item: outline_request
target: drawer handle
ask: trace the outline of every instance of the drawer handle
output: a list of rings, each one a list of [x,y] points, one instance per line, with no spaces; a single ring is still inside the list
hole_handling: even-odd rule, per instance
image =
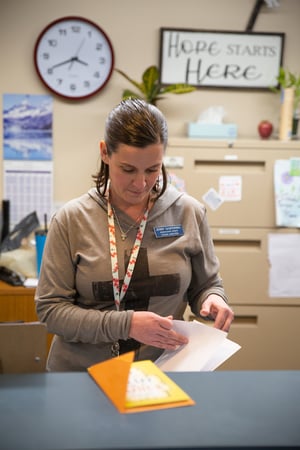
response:
[[[221,248],[236,248],[240,249],[242,248],[246,250],[247,249],[261,249],[262,245],[261,240],[257,240],[235,239],[237,240],[229,239],[227,240],[223,239],[213,238],[214,243],[215,247]]]
[[[258,317],[254,315],[235,315],[232,325],[257,325],[258,321]]]
[[[265,161],[243,161],[237,160],[239,161],[227,160],[223,161],[217,160],[194,160],[194,166],[197,171],[202,170],[206,172],[207,170],[218,171],[224,172],[225,167],[227,171],[230,167],[233,170],[241,170],[241,168],[246,169],[244,170],[248,172],[265,173],[266,165]]]

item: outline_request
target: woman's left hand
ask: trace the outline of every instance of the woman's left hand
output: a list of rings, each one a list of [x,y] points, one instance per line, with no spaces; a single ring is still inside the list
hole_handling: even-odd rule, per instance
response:
[[[224,300],[219,296],[215,294],[210,294],[207,298],[203,303],[200,311],[200,315],[204,317],[211,316],[214,320],[214,327],[226,332],[228,332],[231,324],[234,318],[234,314],[232,310]]]

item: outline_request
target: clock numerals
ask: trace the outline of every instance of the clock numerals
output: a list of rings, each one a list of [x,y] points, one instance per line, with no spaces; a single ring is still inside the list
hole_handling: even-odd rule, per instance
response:
[[[58,33],[60,36],[66,36],[67,34],[67,30],[65,28],[61,29],[63,28],[59,28]]]
[[[57,33],[61,36],[67,36],[69,30],[66,28],[58,28]],[[74,33],[80,33],[81,29],[82,28],[78,25],[72,25],[70,28],[70,30]]]
[[[80,99],[88,97],[97,93],[103,88],[109,79],[112,73],[114,60],[113,50],[109,39],[101,28],[94,23],[86,19],[79,17],[72,16],[62,18],[52,22],[47,26],[38,38],[35,49],[35,60],[36,68],[40,77],[47,87],[58,95],[68,98],[75,99]]]
[[[49,39],[48,41],[48,45],[52,48],[53,48],[57,47],[58,43],[56,39]]]
[[[75,25],[71,26],[71,29],[73,33],[80,33],[81,29],[82,28],[78,25]]]
[[[72,83],[68,85],[69,90],[72,92],[74,92],[80,88],[80,86],[77,86],[76,83],[72,82]],[[85,80],[84,82],[83,80],[83,86],[85,89],[89,89],[92,85],[90,81],[89,80]],[[60,78],[57,78],[56,81],[58,87],[62,85],[64,82],[64,80]],[[97,73],[98,75],[95,74],[96,79],[97,78],[101,76],[99,75],[101,74]]]

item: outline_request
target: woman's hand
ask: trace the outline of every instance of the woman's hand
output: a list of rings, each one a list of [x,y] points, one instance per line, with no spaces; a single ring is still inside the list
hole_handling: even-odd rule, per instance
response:
[[[189,343],[187,337],[179,334],[172,329],[172,316],[163,317],[148,311],[138,311],[133,313],[133,316],[129,333],[129,337],[134,339],[144,344],[170,350],[176,350],[178,346]]]
[[[219,296],[215,294],[210,294],[207,298],[203,303],[200,311],[200,315],[204,317],[211,316],[214,320],[214,327],[224,331],[228,332],[231,324],[234,318],[234,313],[225,301]]]

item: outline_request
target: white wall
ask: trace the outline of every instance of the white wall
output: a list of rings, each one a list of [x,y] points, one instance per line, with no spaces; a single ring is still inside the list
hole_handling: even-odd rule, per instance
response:
[[[97,23],[106,31],[112,42],[115,54],[115,66],[125,71],[135,79],[139,79],[144,69],[152,64],[159,64],[159,27],[170,27],[219,30],[244,31],[256,0],[50,0],[0,0],[0,50],[1,60],[0,71],[1,103],[3,93],[36,94],[49,94],[34,71],[33,54],[35,42],[41,30],[51,21],[67,15],[81,15]],[[130,85],[115,71],[109,83],[96,97],[80,102],[75,102],[54,98],[54,173],[55,181],[54,200],[59,204],[86,191],[92,185],[91,176],[98,167],[98,142],[103,136],[104,121],[108,112],[120,101],[123,89]],[[279,96],[267,91],[244,91],[200,89],[195,92],[182,96],[170,96],[157,104],[167,117],[171,136],[185,136],[187,122],[196,120],[200,112],[210,106],[223,105],[226,111],[226,121],[237,123],[240,138],[257,138],[257,123],[264,118],[270,119],[278,128],[279,112]],[[293,71],[300,72],[299,44],[300,40],[300,0],[280,0],[280,7],[273,9],[263,6],[253,31],[286,33],[284,65]],[[0,172],[2,178],[2,120],[0,126]],[[2,197],[2,182],[0,188],[0,200]]]

